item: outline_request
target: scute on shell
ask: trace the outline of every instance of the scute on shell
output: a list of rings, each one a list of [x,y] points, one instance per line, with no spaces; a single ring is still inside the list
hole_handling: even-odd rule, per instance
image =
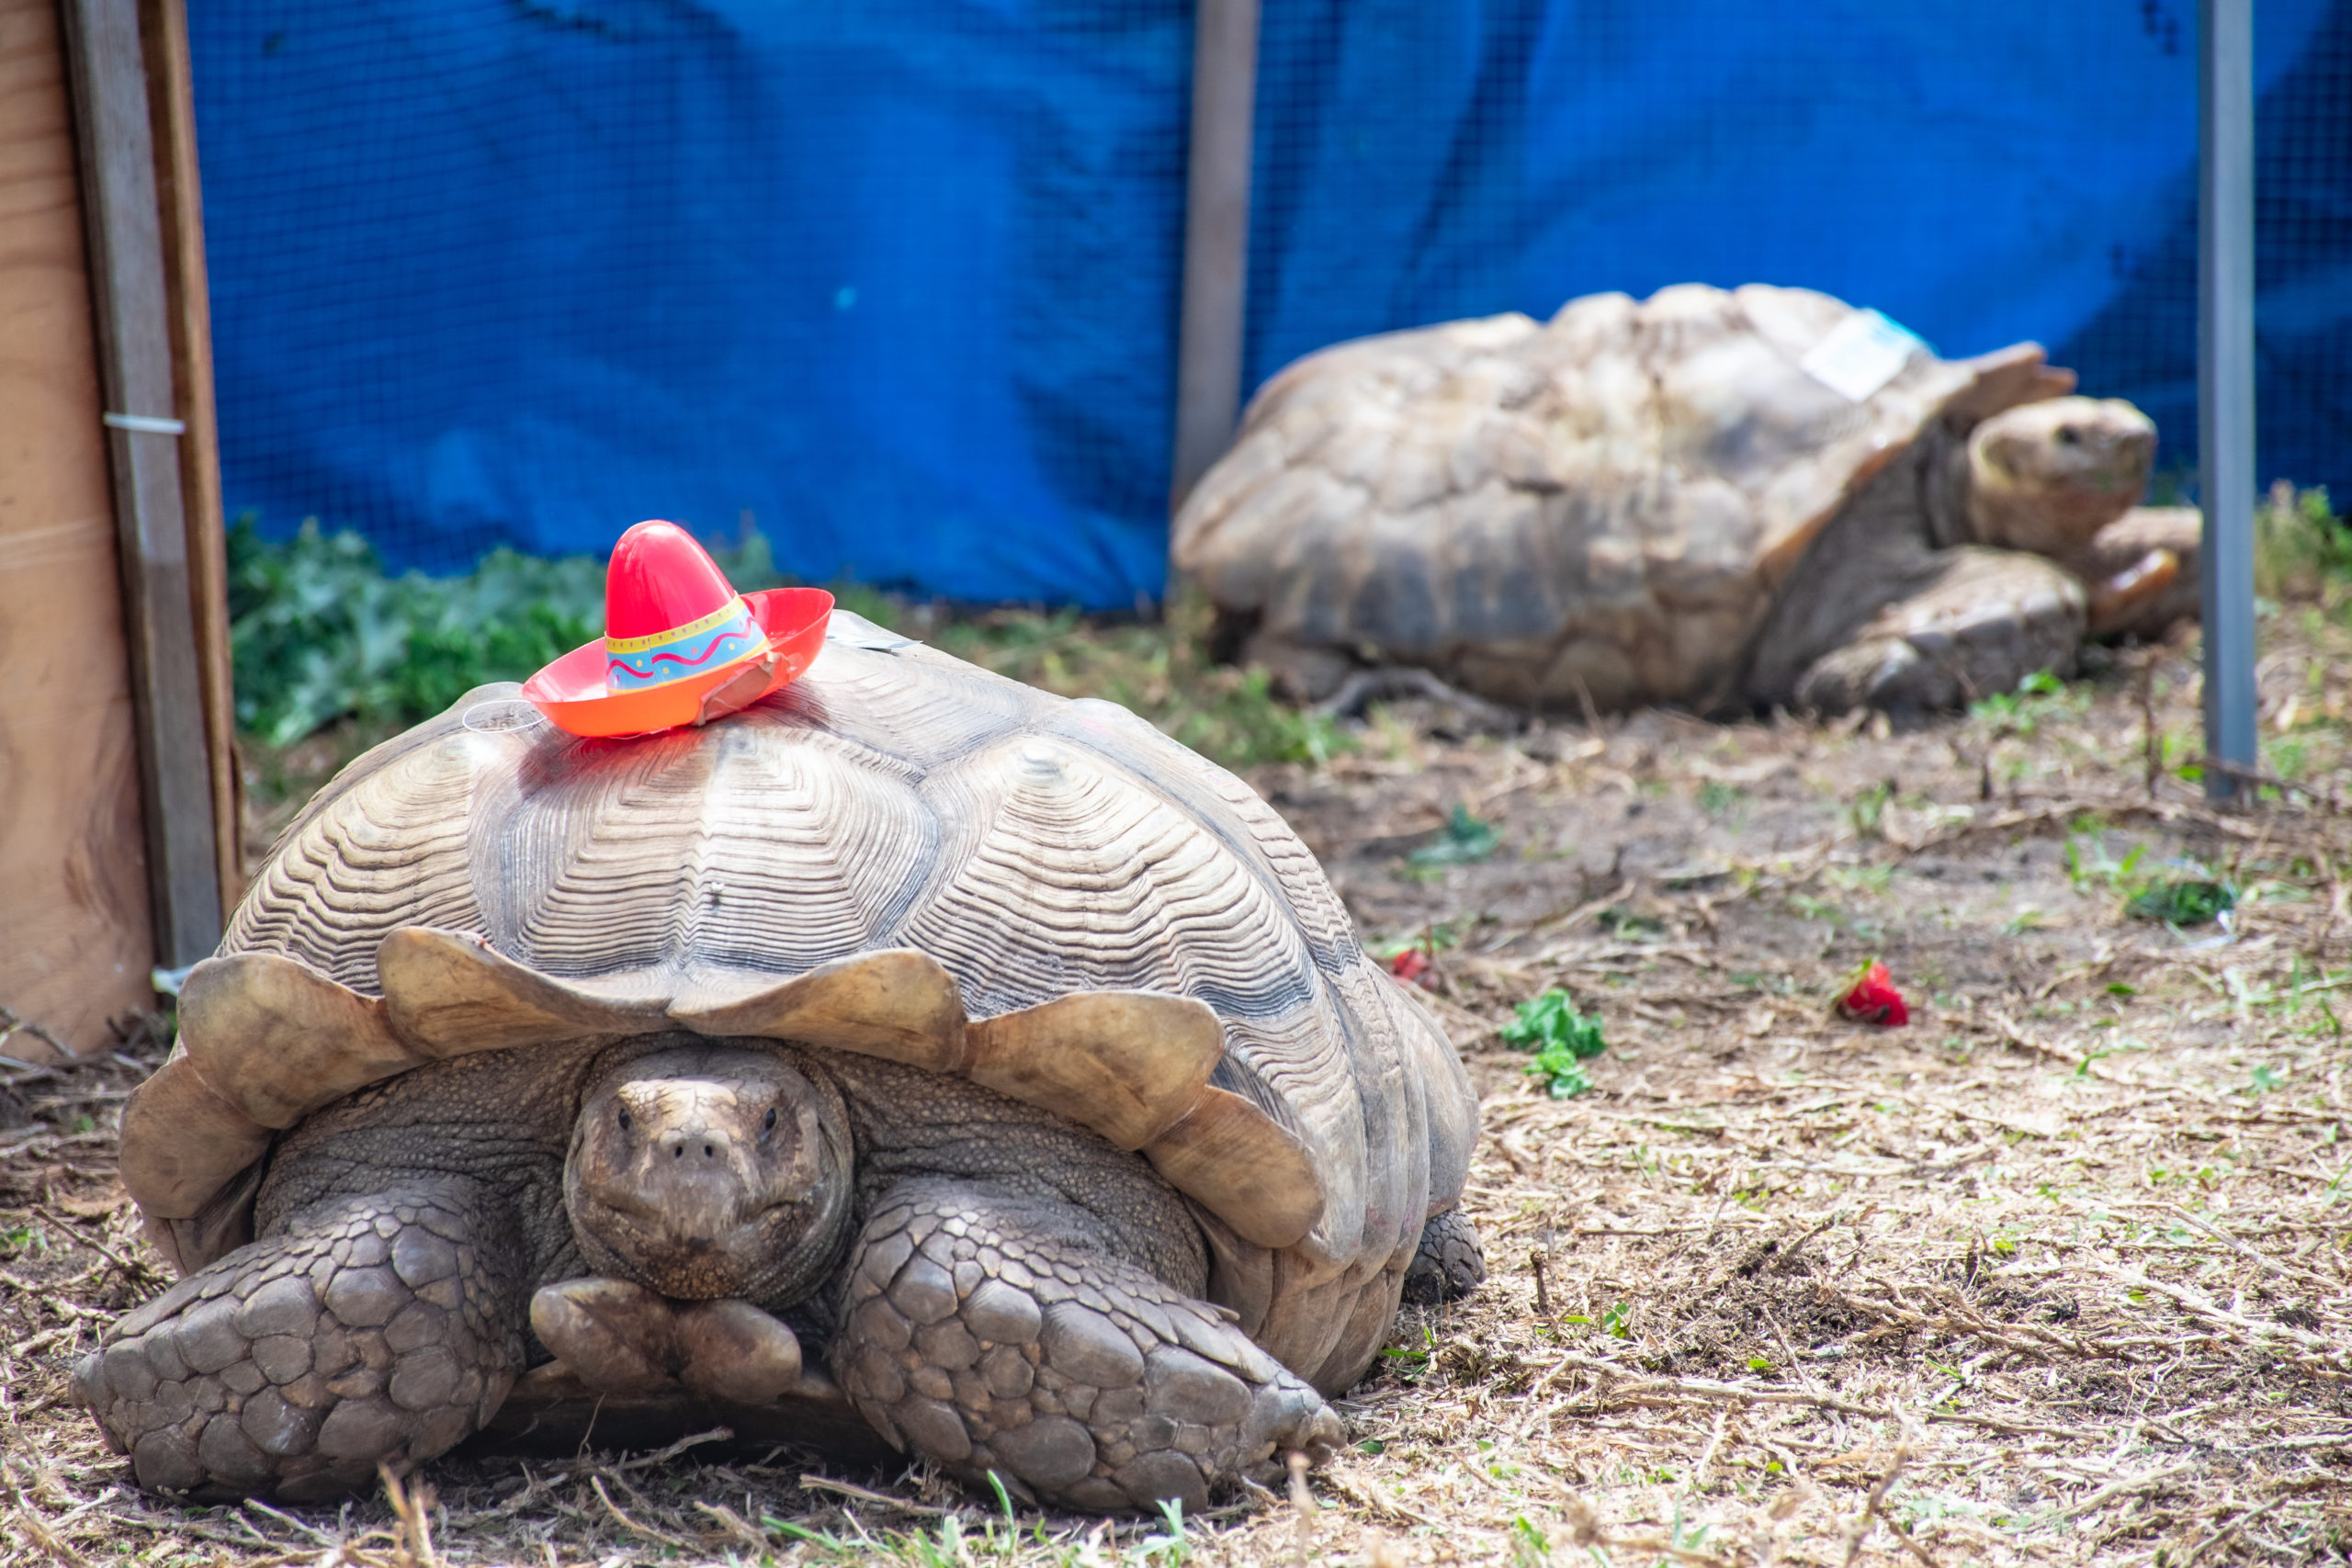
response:
[[[179,996],[180,1039],[195,1069],[216,1093],[266,1128],[284,1129],[333,1100],[428,1059],[394,1034],[380,999],[362,998],[300,962],[265,952],[203,960],[190,971]]]
[[[965,1075],[983,1086],[1088,1125],[1125,1150],[1145,1149],[1194,1111],[1224,1051],[1223,1030],[1213,1009],[1192,998],[1137,991],[1081,992],[969,1025]]]
[[[221,1189],[261,1157],[270,1145],[270,1131],[206,1084],[188,1055],[179,1052],[138,1087],[126,1103],[121,1119],[120,1179],[145,1214],[161,1219],[194,1218]]]

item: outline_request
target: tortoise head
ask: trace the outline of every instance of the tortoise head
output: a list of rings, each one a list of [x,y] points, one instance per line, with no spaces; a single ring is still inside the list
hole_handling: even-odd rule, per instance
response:
[[[583,1256],[592,1268],[678,1299],[743,1297],[763,1305],[786,1304],[805,1295],[823,1276],[844,1237],[851,1210],[852,1145],[840,1096],[772,1048],[712,1044],[658,1049],[620,1062],[592,1085],[582,1104],[565,1169],[565,1203]]]
[[[2022,404],[1981,421],[1968,437],[1969,530],[1979,543],[2065,558],[2086,545],[2101,527],[2120,517],[2141,499],[2150,473],[2157,436],[2152,421],[2128,401],[2069,396]]]

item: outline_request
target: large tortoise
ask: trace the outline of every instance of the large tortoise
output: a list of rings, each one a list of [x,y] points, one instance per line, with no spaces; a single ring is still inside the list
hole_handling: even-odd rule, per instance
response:
[[[1457,1208],[1476,1119],[1464,1069],[1429,1016],[1366,958],[1310,853],[1248,787],[1113,705],[1051,698],[842,615],[813,671],[774,698],[708,728],[616,743],[576,740],[528,719],[512,687],[489,688],[354,762],[288,829],[210,958],[187,978],[178,1047],[124,1109],[121,1176],[181,1282],[124,1319],[79,1369],[77,1389],[145,1487],[209,1495],[326,1496],[435,1456],[498,1417],[511,1389],[539,1416],[598,1410],[598,1441],[646,1431],[646,1412],[769,1417],[764,1431],[820,1442],[855,1427],[970,1480],[992,1472],[1018,1496],[1100,1511],[1186,1500],[1296,1450],[1319,1460],[1342,1435],[1324,1400],[1358,1379],[1388,1333],[1403,1288],[1430,1300],[1466,1291],[1483,1269]]]
[[[1522,707],[1617,708],[1660,701],[1696,709],[1937,707],[2009,688],[2039,668],[2067,670],[2084,636],[2154,630],[2195,606],[2196,513],[2180,509],[2124,514],[2141,498],[2155,443],[2153,424],[2127,403],[2065,396],[2075,382],[2031,344],[1949,363],[1883,329],[1883,319],[1807,289],[1681,285],[1638,302],[1620,293],[1574,299],[1544,324],[1517,313],[1372,337],[1309,355],[1273,378],[1254,399],[1234,448],[1197,484],[1174,522],[1173,558],[1217,605],[1227,651],[1269,663],[1309,694],[1326,694],[1360,661],[1419,665],[1478,695]],[[1893,374],[1873,389],[1815,358],[1857,344]]]

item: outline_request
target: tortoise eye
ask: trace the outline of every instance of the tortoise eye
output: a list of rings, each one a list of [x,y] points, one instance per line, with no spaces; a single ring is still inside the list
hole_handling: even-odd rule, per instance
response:
[[[624,1107],[617,1111],[617,1124],[621,1131],[628,1132],[632,1126],[632,1119],[628,1111]]]
[[[778,1115],[776,1109],[772,1106],[766,1112],[763,1124],[763,1134],[772,1133],[777,1124]]]

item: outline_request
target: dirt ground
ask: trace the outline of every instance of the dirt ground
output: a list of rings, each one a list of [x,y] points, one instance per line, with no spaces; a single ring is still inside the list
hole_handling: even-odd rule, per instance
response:
[[[404,1494],[324,1509],[178,1508],[141,1497],[67,1394],[68,1370],[113,1316],[163,1284],[112,1173],[115,1111],[163,1045],[150,1030],[106,1061],[0,1073],[0,1562],[74,1563],[947,1562],[1710,1564],[2308,1562],[2352,1555],[2352,1210],[2342,1019],[2352,1011],[2352,818],[2342,814],[2352,637],[2290,608],[2265,624],[2263,798],[2218,813],[2177,771],[2198,750],[2193,652],[2132,653],[2091,681],[1921,726],[1704,725],[1664,712],[1482,738],[1442,708],[1375,713],[1347,755],[1251,774],[1323,859],[1370,945],[1420,944],[1425,996],[1465,1054],[1485,1098],[1485,1134],[1466,1203],[1485,1235],[1490,1279],[1466,1303],[1403,1313],[1381,1365],[1341,1404],[1353,1446],[1300,1491],[1251,1493],[1183,1522],[1017,1519],[922,1472],[849,1471],[811,1455],[703,1441],[665,1455],[455,1459],[428,1467]],[[1496,1032],[1518,1004],[1557,986],[1604,1027],[1589,1093],[1555,1100]],[[1832,1014],[1840,976],[1877,956],[1909,1002],[1908,1025],[1875,1028]],[[2189,923],[2178,884],[2233,888],[2224,919]]]

